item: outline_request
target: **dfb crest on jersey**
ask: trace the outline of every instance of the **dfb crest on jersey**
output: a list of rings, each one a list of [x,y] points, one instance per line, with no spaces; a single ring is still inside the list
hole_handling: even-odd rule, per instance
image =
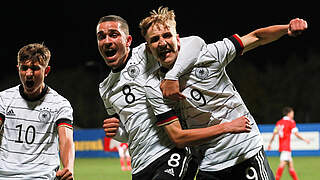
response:
[[[140,71],[138,67],[136,65],[132,65],[128,67],[128,74],[131,78],[135,78],[139,75]]]
[[[51,116],[51,115],[50,111],[45,109],[41,109],[41,110],[38,117],[41,121],[46,121],[50,120]]]
[[[207,78],[209,74],[209,70],[205,67],[199,67],[195,69],[195,74],[197,78],[202,79],[202,80],[207,79]]]

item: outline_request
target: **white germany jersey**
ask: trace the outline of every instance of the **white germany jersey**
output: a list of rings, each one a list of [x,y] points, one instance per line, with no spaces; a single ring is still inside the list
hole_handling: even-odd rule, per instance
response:
[[[100,85],[99,90],[107,111],[108,115],[119,115],[121,121],[128,135],[128,144],[132,162],[133,174],[135,174],[146,168],[151,163],[172,149],[174,145],[169,139],[163,128],[157,126],[156,114],[157,115],[165,113],[171,110],[167,105],[163,104],[153,108],[148,102],[145,89],[146,80],[149,74],[158,68],[158,63],[154,60],[148,59],[147,54],[145,50],[145,44],[142,44],[137,47],[132,49],[125,65],[119,69],[113,70],[109,75]]]
[[[242,99],[226,73],[225,67],[230,62],[238,55],[242,53],[243,48],[241,40],[235,35],[212,44],[204,45],[200,52],[199,56],[193,66],[185,71],[184,74],[180,74],[180,87],[183,93],[188,99],[179,102],[180,109],[178,110],[181,114],[182,119],[186,121],[188,128],[192,129],[205,127],[231,121],[241,116],[246,116],[250,121],[252,125],[252,129],[250,133],[232,134],[228,134],[222,135],[198,147],[202,160],[199,168],[204,171],[217,171],[232,166],[245,160],[255,155],[262,147],[261,136],[256,123],[254,119],[249,112]],[[187,67],[191,64],[185,64],[186,61],[182,62],[178,60],[179,66]],[[161,68],[164,74],[165,69]]]
[[[44,88],[43,92],[39,98],[33,101],[27,100],[24,94],[22,85],[0,92],[0,117],[4,122],[3,130],[0,133],[0,179],[6,180],[11,179],[54,179],[60,164],[57,127],[61,125],[72,126],[73,117],[72,115],[73,111],[69,102],[55,91],[47,86]]]

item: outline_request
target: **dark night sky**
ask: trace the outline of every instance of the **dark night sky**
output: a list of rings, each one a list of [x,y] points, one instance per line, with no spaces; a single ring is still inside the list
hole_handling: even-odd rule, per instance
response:
[[[100,17],[111,14],[119,15],[128,21],[133,39],[132,47],[136,46],[144,41],[140,34],[138,25],[141,20],[150,14],[148,12],[161,6],[167,6],[176,12],[177,30],[181,37],[197,35],[203,38],[207,43],[211,43],[234,34],[244,35],[258,28],[276,24],[287,24],[292,19],[298,17],[307,20],[309,28],[303,35],[296,38],[286,36],[275,42],[256,49],[247,53],[240,59],[244,60],[234,62],[228,67],[229,75],[234,76],[233,81],[240,90],[252,113],[258,118],[260,123],[269,123],[278,118],[276,113],[286,102],[297,107],[298,122],[304,122],[317,121],[318,117],[319,87],[315,82],[319,81],[318,65],[311,65],[310,73],[303,68],[309,67],[310,62],[315,62],[307,59],[313,53],[319,55],[320,49],[318,45],[320,28],[319,27],[319,16],[312,4],[301,4],[304,3],[280,5],[279,0],[275,2],[269,1],[256,1],[252,4],[235,3],[230,1],[205,1],[143,0],[85,1],[68,1],[58,3],[54,1],[8,1],[0,6],[1,28],[0,58],[1,62],[0,91],[15,85],[19,82],[16,67],[16,56],[19,49],[26,44],[37,42],[43,42],[51,49],[52,56],[50,64],[52,70],[46,81],[63,95],[69,99],[74,108],[76,125],[82,127],[101,127],[101,121],[105,116],[105,112],[97,90],[97,85],[106,75],[104,62],[98,52],[95,32],[97,23]],[[274,73],[275,77],[269,77],[270,73],[267,68],[275,67],[273,73],[278,69],[283,70],[285,66],[292,72],[289,76],[279,77],[283,74]],[[277,87],[279,82],[291,87],[291,91],[286,91]],[[290,61],[293,54],[298,56],[298,61]],[[298,68],[291,70],[292,66],[288,66],[288,61]],[[304,85],[313,87],[307,90],[302,89]],[[256,71],[252,75],[250,67],[255,67]],[[294,83],[302,83],[302,87]],[[302,77],[298,72],[302,72]]]
[[[39,42],[43,42],[49,47],[52,52],[52,57],[51,66],[58,68],[80,65],[90,60],[103,62],[97,50],[95,31],[96,24],[100,17],[110,14],[120,15],[127,20],[130,26],[131,33],[134,39],[133,47],[144,41],[139,34],[138,22],[143,18],[149,15],[149,11],[163,5],[175,10],[177,23],[177,30],[181,37],[192,35],[197,35],[209,42],[214,42],[235,33],[240,35],[244,35],[260,27],[276,24],[283,24],[288,23],[290,19],[297,17],[307,20],[309,24],[309,30],[300,37],[296,38],[283,38],[279,41],[263,48],[260,48],[253,53],[248,53],[248,58],[256,59],[265,58],[271,59],[276,62],[284,56],[290,52],[304,53],[309,48],[317,48],[319,24],[314,12],[310,9],[311,5],[294,5],[281,6],[273,4],[269,1],[263,2],[258,1],[254,4],[214,3],[208,4],[209,1],[181,1],[177,2],[166,0],[150,0],[146,1],[94,1],[86,2],[78,1],[74,2],[68,1],[61,3],[53,3],[54,1],[38,3],[32,1],[22,2],[14,1],[2,6],[1,16],[2,16],[1,26],[2,31],[1,56],[2,63],[6,62],[8,66],[1,70],[10,72],[15,71],[16,55],[19,48],[28,43]],[[260,66],[260,62],[253,62]]]

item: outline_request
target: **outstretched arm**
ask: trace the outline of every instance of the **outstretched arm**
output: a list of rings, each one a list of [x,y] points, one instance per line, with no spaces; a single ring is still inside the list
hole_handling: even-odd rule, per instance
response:
[[[285,25],[276,25],[258,29],[244,36],[240,37],[244,48],[243,53],[253,49],[259,46],[267,44],[277,40],[278,39],[287,34],[290,36],[296,36],[300,34],[307,29],[308,26],[306,21],[302,19],[297,18],[292,20],[291,20],[289,24]],[[182,73],[186,71],[196,62],[196,58],[200,53],[201,49],[206,43],[200,38],[193,38],[193,44],[198,48],[193,48],[193,51],[188,51],[188,46],[186,46],[185,51],[181,50],[178,57],[177,61],[172,69],[168,72],[170,77],[166,76],[165,80],[161,84],[161,89],[165,98],[169,98],[175,100],[180,100],[185,98],[180,91],[179,86],[178,78]],[[189,52],[185,56],[182,54]]]
[[[278,133],[276,129],[273,133],[272,137],[270,141],[267,149],[270,150],[271,150],[271,145],[275,137]]]
[[[310,140],[306,139],[303,137],[297,132],[294,133],[297,138],[300,138],[298,139],[305,141],[308,145],[310,142]]]
[[[290,36],[296,36],[300,34],[307,29],[307,23],[306,21],[302,19],[297,18],[292,20],[291,20],[289,24],[285,25],[276,25],[258,29],[244,36],[240,37],[244,47],[243,53],[253,49],[259,46],[267,44],[277,40],[283,36],[287,34]]]

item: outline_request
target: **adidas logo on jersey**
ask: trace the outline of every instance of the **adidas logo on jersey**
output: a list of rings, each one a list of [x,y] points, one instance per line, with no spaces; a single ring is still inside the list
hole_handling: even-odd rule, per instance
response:
[[[171,169],[167,169],[163,171],[165,172],[173,176],[174,176],[174,172],[173,168],[169,168]]]
[[[6,115],[11,116],[15,116],[15,114],[12,108],[11,110],[6,113]]]

